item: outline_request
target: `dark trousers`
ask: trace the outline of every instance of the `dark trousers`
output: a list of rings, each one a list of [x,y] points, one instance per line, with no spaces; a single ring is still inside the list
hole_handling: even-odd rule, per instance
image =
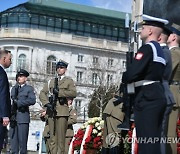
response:
[[[0,154],[3,147],[4,140],[6,132],[6,127],[3,126],[1,122],[0,125]]]
[[[161,135],[162,121],[165,108],[165,103],[163,103],[163,100],[159,99],[160,100],[148,101],[144,100],[141,102],[141,111],[140,109],[135,107],[134,110],[135,122],[137,138],[142,139],[141,141],[143,142],[138,143],[138,154],[159,154],[161,153],[160,148],[160,144],[157,140],[157,142],[154,142],[156,138],[160,140]]]
[[[166,138],[167,137],[167,133],[169,118],[169,114],[171,113],[173,106],[171,105],[167,106],[169,105],[167,105],[165,110],[162,122],[162,124],[161,137]],[[167,147],[166,143],[162,143],[161,146],[161,152],[162,154],[166,154],[166,145]]]
[[[29,128],[29,124],[27,123],[23,123],[25,124],[16,124],[18,125],[14,128],[11,128],[10,131],[10,142],[12,154],[19,154],[20,151],[20,154],[27,154],[27,144],[28,138]]]

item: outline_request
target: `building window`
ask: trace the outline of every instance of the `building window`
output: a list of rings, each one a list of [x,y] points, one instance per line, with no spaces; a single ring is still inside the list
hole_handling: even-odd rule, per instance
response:
[[[78,83],[82,83],[82,78],[83,72],[78,71],[77,74],[77,81]]]
[[[98,62],[98,57],[93,57],[93,64],[97,64]]]
[[[113,65],[113,59],[108,59],[108,67],[112,67]]]
[[[123,68],[126,68],[126,61],[124,61],[122,62]]]
[[[93,73],[92,76],[92,83],[93,85],[97,85],[98,83],[98,77],[97,73]]]
[[[47,74],[55,74],[56,70],[56,58],[53,56],[49,56],[47,59],[47,69],[46,70]]]
[[[76,112],[80,114],[81,110],[81,103],[82,101],[77,99],[76,101],[75,99],[75,109],[78,111]]]
[[[84,56],[82,55],[78,55],[78,62],[83,62],[83,60]]]
[[[110,85],[112,84],[113,80],[113,75],[108,74],[107,77],[107,84]]]
[[[18,71],[20,69],[26,69],[26,55],[24,54],[20,54],[18,58],[18,69],[17,67]]]

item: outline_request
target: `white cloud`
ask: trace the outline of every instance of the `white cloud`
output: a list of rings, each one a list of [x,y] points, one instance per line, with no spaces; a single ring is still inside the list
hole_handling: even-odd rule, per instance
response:
[[[92,2],[94,6],[98,7],[103,8],[114,10],[125,12],[129,12],[130,14],[132,5],[132,0],[91,0],[91,2]]]

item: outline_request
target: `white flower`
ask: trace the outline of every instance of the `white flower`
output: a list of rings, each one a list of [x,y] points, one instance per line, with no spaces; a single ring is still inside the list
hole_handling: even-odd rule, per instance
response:
[[[84,125],[85,129],[88,125],[88,122],[85,122]]]
[[[83,125],[79,128],[84,129],[85,129],[84,125]]]
[[[96,128],[99,130],[101,130],[102,129],[100,125],[99,127]]]
[[[98,136],[102,136],[102,132],[100,132],[96,135]]]
[[[92,133],[95,134],[97,134],[99,132],[95,129],[93,129]]]
[[[101,120],[100,123],[101,127],[104,127],[104,120]]]
[[[97,122],[95,123],[95,127],[97,127],[101,124],[98,122]]]

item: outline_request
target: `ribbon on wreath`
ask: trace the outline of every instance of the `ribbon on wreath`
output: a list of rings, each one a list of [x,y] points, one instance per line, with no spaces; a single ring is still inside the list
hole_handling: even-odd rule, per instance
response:
[[[85,132],[81,145],[80,152],[80,154],[88,154],[86,153],[86,149],[83,148],[85,147],[83,147],[85,143],[86,138],[90,136],[92,132],[93,128],[93,126],[92,125],[88,125]]]
[[[134,154],[138,154],[138,145],[136,135],[136,129],[134,126],[132,136],[132,149],[131,153]]]
[[[70,143],[69,147],[68,154],[74,154],[73,141],[75,140],[75,136],[74,135]]]

